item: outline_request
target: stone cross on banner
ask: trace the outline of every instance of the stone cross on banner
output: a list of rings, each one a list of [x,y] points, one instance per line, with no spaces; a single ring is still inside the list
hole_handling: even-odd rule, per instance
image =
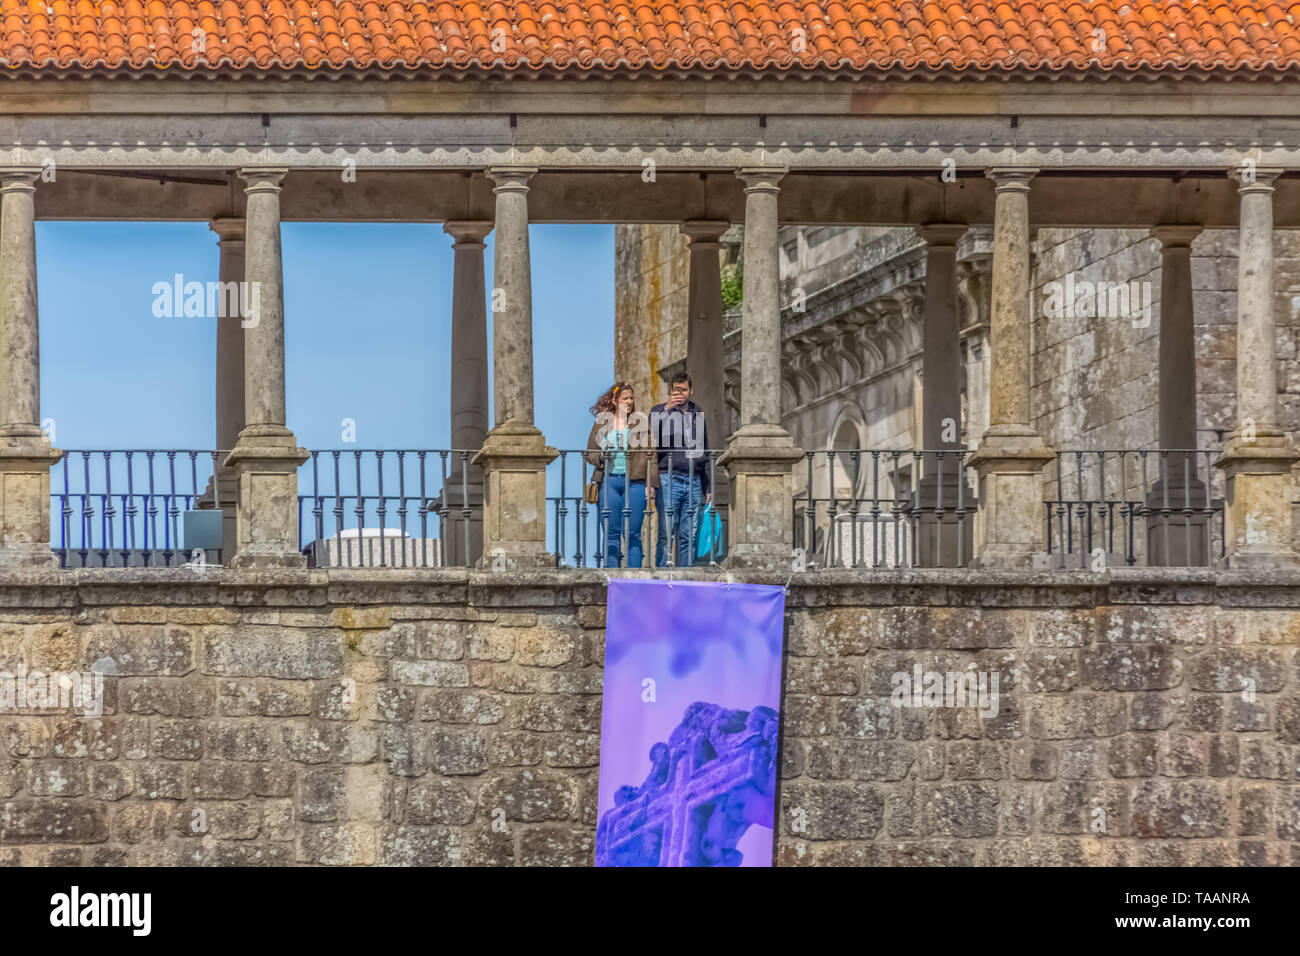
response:
[[[616,806],[601,819],[598,831],[597,866],[728,866],[741,864],[742,855],[735,845],[752,824],[773,827],[777,742],[777,713],[769,707],[756,707],[752,711],[730,710],[699,701],[687,708],[681,724],[673,731],[668,745],[656,743],[649,753],[653,769],[640,787],[624,786],[615,795]]]

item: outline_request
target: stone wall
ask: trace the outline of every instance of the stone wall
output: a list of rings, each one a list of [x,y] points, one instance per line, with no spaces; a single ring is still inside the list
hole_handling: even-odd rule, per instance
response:
[[[1157,446],[1160,248],[1146,230],[1039,229],[1034,248],[1034,290],[1032,412],[1035,426],[1053,447],[1094,449],[1149,448]],[[687,244],[675,228],[664,226],[625,226],[617,230],[618,325],[615,368],[641,388],[662,389],[657,370],[684,359],[688,260]],[[1192,260],[1198,395],[1198,435],[1201,447],[1217,447],[1236,422],[1236,231],[1209,230],[1194,240]],[[797,285],[810,293],[857,270],[869,268],[906,245],[912,231],[857,228],[810,230],[831,239],[813,249],[801,229],[784,228],[781,260],[783,293],[788,299]],[[1290,231],[1275,232],[1279,403],[1280,423],[1300,440],[1300,234]],[[790,414],[785,422],[799,443],[823,448],[843,414],[868,410],[872,426],[864,437],[865,447],[891,447],[910,440],[906,420],[913,390],[893,385],[883,394],[849,394],[812,413]],[[1078,281],[1149,282],[1152,308],[1151,324],[1137,327],[1128,319],[1044,315],[1045,284],[1062,280],[1069,273]],[[880,426],[897,419],[904,427]]]
[[[1160,246],[1145,230],[1041,229],[1035,243],[1032,412],[1035,426],[1055,448],[1154,448],[1158,442],[1158,344],[1160,309]],[[1232,230],[1209,230],[1197,237],[1192,246],[1193,299],[1197,368],[1199,448],[1215,448],[1236,425],[1236,233]],[[1300,329],[1300,235],[1290,231],[1276,232],[1275,319],[1277,326],[1280,425],[1300,435],[1300,357],[1295,346]],[[1148,282],[1153,306],[1150,324],[1139,328],[1129,319],[1045,315],[1045,284],[1060,281],[1069,273],[1079,282]]]
[[[81,670],[113,661],[102,718],[26,712],[0,715],[0,861],[10,864],[529,865],[591,863],[595,830],[605,583],[598,572],[495,575],[463,572],[250,572],[177,570],[5,574],[0,580],[0,669]],[[1246,581],[1208,572],[1058,573],[1027,577],[938,571],[889,574],[822,572],[791,585],[788,602],[778,856],[780,864],[1300,864],[1300,578]],[[892,674],[924,670],[996,672],[1001,709],[989,720],[965,708],[895,708],[890,701]]]
[[[659,371],[679,361],[684,365],[687,343],[687,320],[689,301],[689,243],[678,227],[657,225],[621,225],[615,227],[616,294],[615,303],[615,375],[634,385],[638,408],[647,411],[655,404],[667,400],[667,387]]]
[[[1043,230],[1039,231],[1034,259],[1033,346],[1031,406],[1034,426],[1047,441],[1062,449],[1088,448],[1107,449],[1155,447],[1157,443],[1158,353],[1160,274],[1160,245],[1141,230]],[[1138,281],[1151,295],[1152,313],[1144,327],[1141,319],[1052,314],[1044,285],[1063,282],[1068,275],[1077,283]]]

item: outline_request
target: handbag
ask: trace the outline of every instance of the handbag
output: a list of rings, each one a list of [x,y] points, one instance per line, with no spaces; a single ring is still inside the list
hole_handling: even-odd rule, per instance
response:
[[[701,523],[697,539],[696,560],[711,558],[716,541],[720,551],[722,544],[722,520],[711,500],[706,506],[701,517]]]
[[[592,479],[584,486],[584,499],[587,504],[597,504],[599,500],[601,485],[603,481],[603,468],[598,468],[592,475]]]

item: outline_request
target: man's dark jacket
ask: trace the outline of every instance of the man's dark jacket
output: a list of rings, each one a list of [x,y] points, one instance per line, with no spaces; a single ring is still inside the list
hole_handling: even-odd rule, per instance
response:
[[[655,405],[650,411],[650,440],[655,452],[650,458],[648,487],[659,488],[660,476],[669,472],[681,475],[689,474],[693,470],[700,477],[702,494],[710,493],[710,476],[709,457],[705,452],[710,449],[706,422],[701,408],[692,401],[666,412],[666,403]],[[696,436],[697,425],[701,434]]]

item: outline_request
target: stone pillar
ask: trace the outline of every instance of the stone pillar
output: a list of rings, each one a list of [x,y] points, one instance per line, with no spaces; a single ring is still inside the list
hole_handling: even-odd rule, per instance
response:
[[[990,425],[971,461],[979,480],[975,533],[976,566],[994,568],[1021,568],[1035,565],[1044,548],[1043,467],[1054,455],[1030,425],[1030,233],[1028,209],[1029,184],[1035,169],[1000,167],[987,172],[996,185],[990,316]]]
[[[534,424],[531,279],[527,202],[528,184],[536,169],[500,166],[486,171],[496,186],[493,311],[495,423],[474,460],[483,469],[484,481],[483,553],[479,560],[483,567],[499,567],[498,560],[510,568],[544,567],[555,563],[546,546],[546,466],[558,456]]]
[[[726,469],[731,482],[728,564],[735,567],[789,567],[793,548],[792,468],[803,456],[781,424],[780,409],[781,365],[781,311],[779,293],[778,205],[779,183],[787,170],[783,168],[748,168],[736,172],[745,184],[744,277],[741,355],[741,423],[718,462]]]
[[[703,410],[709,433],[711,450],[723,448],[728,436],[723,343],[723,305],[721,289],[721,237],[730,224],[723,221],[687,221],[680,228],[690,241],[690,257],[686,369],[692,379],[694,400]],[[712,492],[714,503],[720,514],[727,515],[730,498],[725,469],[715,468]]]
[[[1274,305],[1273,191],[1280,169],[1255,168],[1249,176],[1237,168],[1229,174],[1239,182],[1240,206],[1237,354],[1238,423],[1216,463],[1225,473],[1227,566],[1231,568],[1252,567],[1295,567],[1298,558],[1292,546],[1292,467],[1300,455],[1277,423],[1277,386]]]
[[[233,450],[245,425],[244,358],[244,332],[242,315],[217,316],[215,369],[216,373],[216,450],[226,452]],[[222,463],[200,502],[200,507],[220,507],[222,511],[222,555],[224,561],[231,561],[238,548],[237,511],[238,479],[234,472]],[[241,218],[220,218],[210,221],[210,227],[218,236],[219,258],[219,281],[223,284],[245,282],[245,220]]]
[[[298,551],[297,469],[309,456],[286,425],[283,286],[279,194],[287,168],[243,168],[238,173],[246,183],[246,256],[245,279],[249,284],[250,313],[240,319],[243,327],[245,423],[225,464],[234,470],[238,480],[237,549],[231,564],[237,567],[305,567],[305,556]]]
[[[34,211],[34,192],[41,169],[0,167],[0,567],[55,567],[59,561],[50,548],[50,468],[62,455],[50,445],[40,426],[39,329]]]
[[[1162,225],[1151,229],[1151,235],[1160,241],[1162,254],[1158,359],[1159,374],[1158,439],[1161,450],[1189,450],[1197,448],[1197,384],[1190,246],[1202,227],[1194,225]],[[1205,477],[1198,472],[1205,460],[1200,456],[1171,454],[1160,457],[1160,472],[1147,497],[1147,559],[1151,566],[1204,566],[1208,561],[1207,538],[1209,523],[1206,515],[1186,515],[1183,509],[1204,509],[1209,505]]]
[[[484,261],[485,239],[493,224],[486,221],[445,222],[443,230],[454,238],[454,259],[451,358],[451,446],[455,451],[479,452],[490,427],[487,337]],[[447,492],[448,519],[443,523],[444,559],[451,566],[473,566],[483,554],[483,471],[477,463],[464,464],[459,454],[452,454]]]
[[[992,230],[987,226],[970,227],[958,243],[959,299],[965,306],[965,326],[962,330],[966,395],[965,420],[966,447],[971,447],[972,441],[981,438],[989,425],[989,358],[988,337],[991,289]]]
[[[963,224],[930,224],[917,228],[917,235],[927,243],[922,360],[922,449],[927,452],[950,451],[949,456],[927,455],[923,457],[923,473],[918,484],[919,502],[923,509],[917,524],[917,557],[921,567],[960,567],[969,563],[974,540],[966,515],[974,513],[972,490],[966,485],[960,454],[964,447],[961,425],[962,353],[958,302],[957,243],[968,228]]]

